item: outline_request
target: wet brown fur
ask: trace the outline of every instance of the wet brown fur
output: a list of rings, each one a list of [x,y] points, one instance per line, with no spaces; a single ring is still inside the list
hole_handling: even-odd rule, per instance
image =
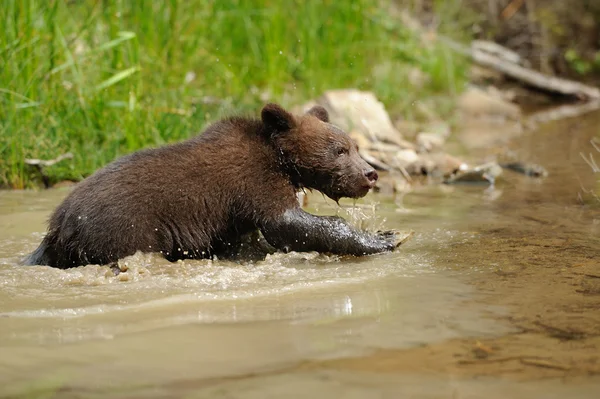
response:
[[[298,189],[305,187],[321,191],[336,201],[342,197],[362,197],[375,182],[364,175],[374,172],[359,156],[354,142],[338,128],[328,123],[327,111],[317,106],[303,116],[294,116],[275,104],[268,104],[262,110],[261,119],[231,117],[217,122],[207,128],[204,133],[189,140],[160,148],[143,150],[120,158],[79,183],[50,217],[48,233],[38,249],[27,258],[26,264],[42,264],[62,268],[91,264],[107,264],[137,252],[160,252],[169,260],[206,257],[222,252],[238,241],[243,234],[253,231],[283,215],[285,211],[299,207],[295,194]]]

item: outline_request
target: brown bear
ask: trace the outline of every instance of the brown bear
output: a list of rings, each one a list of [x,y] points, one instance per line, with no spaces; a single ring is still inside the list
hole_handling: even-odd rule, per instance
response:
[[[230,246],[237,245],[245,234],[259,230],[270,245],[281,251],[313,251],[336,254],[363,255],[391,251],[399,244],[395,233],[390,231],[373,234],[354,229],[339,217],[319,217],[305,212],[298,203],[296,193],[303,188],[316,189],[336,201],[343,197],[357,198],[365,196],[378,180],[377,172],[360,157],[355,143],[344,131],[329,123],[328,111],[317,105],[301,116],[294,116],[277,104],[266,104],[261,112],[261,119],[234,117],[224,119],[209,126],[204,133],[185,141],[159,148],[142,150],[125,156],[109,164],[78,184],[52,214],[47,234],[38,248],[25,259],[24,264],[67,268],[89,264],[107,265],[136,252],[160,252],[169,261],[190,258],[208,258],[226,252]]]

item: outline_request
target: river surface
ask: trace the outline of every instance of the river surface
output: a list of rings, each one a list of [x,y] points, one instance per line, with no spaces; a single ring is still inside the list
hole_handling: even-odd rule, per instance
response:
[[[135,255],[125,260],[130,270],[115,277],[107,268],[92,265],[68,270],[18,266],[18,261],[37,246],[43,236],[48,216],[69,190],[0,191],[0,397],[86,397],[161,398],[165,397],[255,398],[303,397],[324,398],[438,398],[598,397],[600,381],[594,372],[572,384],[557,378],[510,379],[501,370],[481,378],[446,371],[430,372],[420,362],[426,357],[416,352],[414,364],[398,370],[373,363],[373,353],[393,353],[391,363],[413,351],[448,343],[507,337],[520,329],[506,320],[519,311],[498,299],[504,296],[499,280],[529,259],[531,273],[536,273],[535,260],[566,239],[565,249],[550,258],[557,265],[572,262],[594,269],[600,253],[600,212],[587,190],[598,189],[598,178],[580,156],[595,151],[588,141],[599,136],[599,114],[577,121],[564,121],[524,135],[517,143],[521,156],[545,166],[550,173],[546,179],[533,179],[506,170],[494,189],[483,186],[424,186],[402,195],[385,196],[372,193],[359,202],[341,201],[341,208],[317,194],[310,194],[307,210],[320,214],[338,214],[373,229],[381,226],[416,232],[396,253],[349,259],[315,254],[273,254],[263,261],[242,263],[203,260],[170,263],[155,255]],[[358,360],[360,367],[349,366],[345,359]],[[535,303],[545,299],[541,296],[528,299]],[[518,251],[534,246],[533,252]],[[484,279],[487,285],[473,283]]]

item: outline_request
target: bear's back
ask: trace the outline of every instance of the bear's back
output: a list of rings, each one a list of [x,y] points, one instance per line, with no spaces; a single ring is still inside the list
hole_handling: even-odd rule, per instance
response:
[[[102,263],[134,253],[138,249],[161,252],[168,257],[173,251],[186,251],[192,255],[206,250],[219,238],[226,239],[236,208],[248,201],[240,194],[250,186],[256,186],[272,161],[267,147],[256,133],[259,123],[241,118],[230,118],[210,126],[204,133],[186,141],[154,149],[146,149],[121,157],[79,183],[54,213],[50,222],[50,231],[56,231],[59,247],[84,248],[85,263]],[[118,248],[118,253],[108,253],[106,248]]]

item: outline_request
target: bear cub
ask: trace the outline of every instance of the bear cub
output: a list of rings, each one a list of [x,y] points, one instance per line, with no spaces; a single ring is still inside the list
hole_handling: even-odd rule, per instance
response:
[[[90,264],[108,265],[137,252],[160,252],[168,260],[207,258],[225,253],[233,246],[238,245],[244,235],[259,230],[270,245],[281,251],[307,251],[358,256],[394,250],[399,243],[396,234],[390,231],[373,234],[354,229],[341,218],[315,216],[304,211],[297,202],[296,192],[304,188],[318,190],[335,201],[343,197],[358,198],[365,196],[378,180],[377,172],[360,157],[356,144],[345,132],[329,123],[328,111],[317,105],[301,116],[293,115],[277,104],[266,104],[262,110],[260,119],[241,117],[226,118],[209,126],[204,133],[182,142],[158,148],[142,150],[117,159],[79,183],[51,215],[47,234],[38,248],[25,259],[24,264],[67,268]]]

